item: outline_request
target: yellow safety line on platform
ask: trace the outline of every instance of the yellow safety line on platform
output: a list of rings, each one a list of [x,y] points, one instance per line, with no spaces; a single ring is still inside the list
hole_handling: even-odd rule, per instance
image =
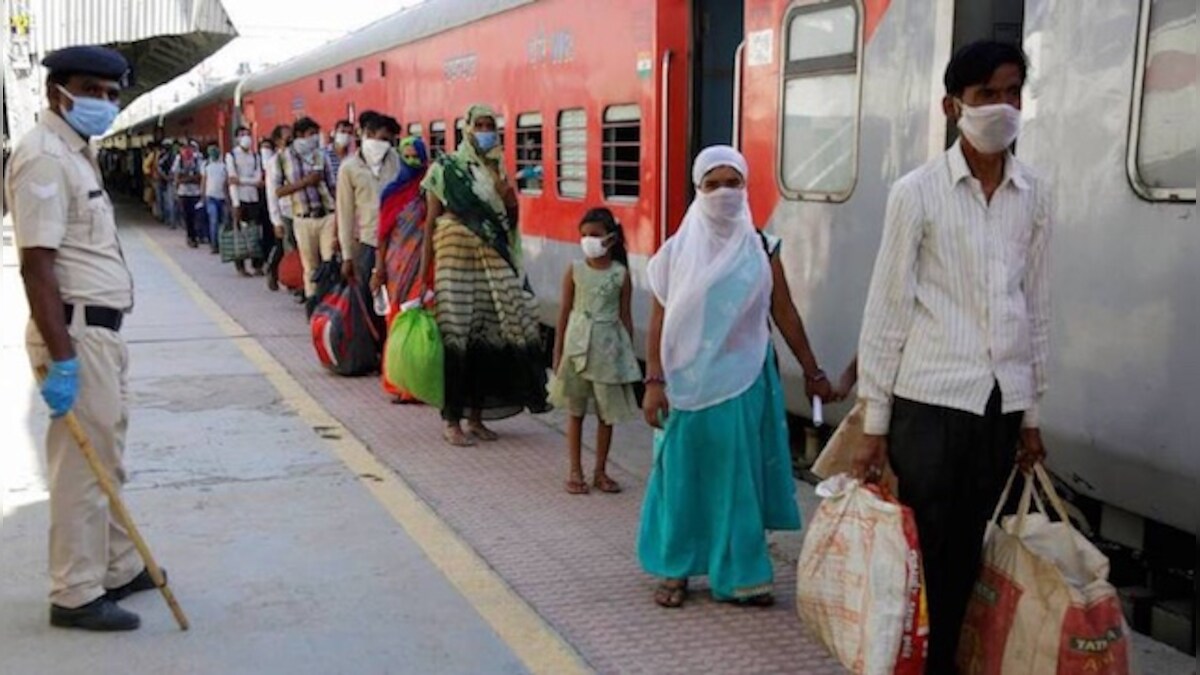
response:
[[[580,655],[411,489],[405,481],[376,457],[357,437],[319,404],[257,340],[246,336],[246,330],[227,313],[144,231],[138,231],[147,246],[191,297],[266,377],[307,425],[324,429],[323,437],[335,454],[420,547],[429,559],[455,587],[531,672],[561,675],[592,672]]]

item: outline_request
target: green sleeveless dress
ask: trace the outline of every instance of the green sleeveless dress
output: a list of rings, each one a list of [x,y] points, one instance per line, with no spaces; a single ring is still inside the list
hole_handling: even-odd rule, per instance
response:
[[[548,387],[550,403],[577,417],[584,417],[592,409],[604,423],[611,425],[637,417],[639,409],[632,385],[643,379],[630,336],[620,320],[620,295],[629,271],[615,260],[608,269],[596,270],[580,260],[573,264],[574,300],[564,339],[561,362]]]

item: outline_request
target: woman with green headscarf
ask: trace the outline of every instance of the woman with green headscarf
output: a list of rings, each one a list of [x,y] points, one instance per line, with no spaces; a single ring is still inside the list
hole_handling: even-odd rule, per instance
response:
[[[545,353],[535,313],[535,302],[522,270],[517,197],[506,177],[494,110],[481,104],[470,107],[463,142],[454,153],[442,156],[432,165],[422,185],[426,189],[428,210],[422,260],[421,278],[436,291],[436,314],[445,349],[445,403],[442,412],[445,440],[455,446],[472,446],[476,440],[493,441],[497,435],[484,425],[484,420],[503,419],[527,409],[534,413],[547,412]]]

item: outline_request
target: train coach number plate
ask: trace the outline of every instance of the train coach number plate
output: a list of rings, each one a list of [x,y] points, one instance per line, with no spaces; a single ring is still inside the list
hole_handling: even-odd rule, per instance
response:
[[[749,33],[747,37],[747,50],[746,61],[748,66],[761,66],[770,65],[773,60],[773,29],[767,29]]]

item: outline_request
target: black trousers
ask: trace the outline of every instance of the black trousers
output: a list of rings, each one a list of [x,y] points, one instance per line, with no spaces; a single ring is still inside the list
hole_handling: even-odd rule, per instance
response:
[[[899,500],[913,509],[922,551],[930,625],[927,671],[928,675],[952,675],[959,636],[966,608],[980,569],[982,539],[988,521],[1014,463],[1023,413],[1002,414],[1000,388],[995,386],[983,417],[957,410],[900,399],[894,400],[889,437],[889,460],[899,480]]]
[[[240,207],[240,218],[241,222],[259,226],[259,230],[261,234],[261,248],[264,257],[251,259],[252,266],[259,271],[263,268],[265,259],[275,244],[274,230],[269,221],[265,206],[260,202],[241,202]]]
[[[373,297],[370,288],[370,280],[376,265],[377,248],[369,245],[360,243],[358,253],[354,262],[358,282],[362,288],[363,296],[368,301],[368,306],[372,308],[370,312],[370,318],[381,338],[377,345],[382,350],[384,336],[386,329],[386,322],[385,317],[380,317],[373,312]]]
[[[185,225],[186,236],[189,242],[196,242],[208,239],[207,217],[203,211],[198,212],[196,207],[201,201],[201,197],[179,196],[182,219]]]

